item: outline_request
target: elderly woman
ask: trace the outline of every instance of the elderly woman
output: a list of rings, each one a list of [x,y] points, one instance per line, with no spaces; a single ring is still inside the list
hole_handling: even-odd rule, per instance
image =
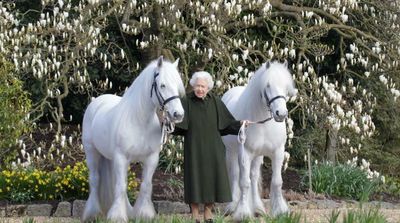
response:
[[[213,87],[214,83],[210,74],[206,72],[202,71],[193,74],[189,84],[193,87],[193,91],[189,93],[181,100],[185,111],[185,115],[183,121],[176,125],[174,134],[184,136],[184,198],[186,203],[190,204],[192,215],[196,222],[200,222],[199,215],[199,205],[204,203],[204,220],[207,222],[213,222],[212,206],[216,202],[227,202],[231,201],[231,193],[225,159],[225,148],[221,138],[222,135],[233,134],[238,134],[242,121],[237,121],[228,110],[224,104],[220,99],[209,92]]]

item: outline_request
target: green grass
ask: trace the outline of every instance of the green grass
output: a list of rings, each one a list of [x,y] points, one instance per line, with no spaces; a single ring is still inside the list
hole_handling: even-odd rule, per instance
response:
[[[385,218],[377,209],[373,209],[365,210],[359,209],[361,210],[350,211],[345,215],[343,219],[343,223],[384,223],[388,222]]]
[[[336,223],[340,222],[347,223],[386,223],[388,222],[385,218],[379,211],[379,209],[357,209],[355,210],[350,210],[342,215],[340,211],[333,210],[330,216],[328,216],[325,222],[330,223]],[[299,213],[292,213],[288,214],[284,214],[274,218],[267,215],[261,216],[257,218],[249,218],[240,222],[243,223],[307,223],[307,219]],[[194,222],[190,217],[190,215],[158,215],[155,219],[151,220],[130,220],[129,223],[190,223]],[[214,221],[215,223],[234,222],[230,217],[225,217],[219,214],[215,216]],[[50,219],[47,223],[62,223],[66,222],[71,223],[76,223],[80,222],[79,219],[70,220],[62,219]],[[23,223],[39,223],[34,218],[31,217],[23,219]],[[110,221],[103,219],[99,219],[93,222],[97,223],[108,223],[112,221]],[[7,221],[0,220],[0,223],[6,222]]]

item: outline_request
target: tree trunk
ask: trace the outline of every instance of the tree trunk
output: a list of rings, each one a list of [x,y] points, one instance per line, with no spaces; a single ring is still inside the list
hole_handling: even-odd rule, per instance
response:
[[[337,148],[338,132],[336,129],[330,129],[327,131],[326,138],[326,147],[327,161],[332,162],[334,165],[336,162]]]
[[[313,193],[312,182],[312,172],[311,155],[311,149],[312,148],[308,147],[307,152],[307,164],[308,168],[309,182],[308,181],[309,185],[309,189],[308,190],[309,194],[312,194]]]
[[[143,67],[147,65],[151,61],[156,59],[161,55],[163,46],[163,37],[160,33],[160,24],[159,26],[161,19],[161,6],[158,4],[154,4],[153,9],[153,10],[149,19],[150,19],[150,24],[151,24],[150,28],[144,30],[143,33],[143,37],[144,41],[149,41],[149,47],[145,48],[146,49],[141,50],[141,64]],[[155,40],[150,41],[150,36],[153,36],[151,35],[159,37],[158,41],[153,41]]]

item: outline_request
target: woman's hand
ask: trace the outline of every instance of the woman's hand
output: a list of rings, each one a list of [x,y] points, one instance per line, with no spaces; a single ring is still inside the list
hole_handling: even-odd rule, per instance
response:
[[[241,120],[241,122],[240,122],[242,126],[244,123],[245,127],[248,127],[249,124],[253,124],[254,122],[247,120]]]

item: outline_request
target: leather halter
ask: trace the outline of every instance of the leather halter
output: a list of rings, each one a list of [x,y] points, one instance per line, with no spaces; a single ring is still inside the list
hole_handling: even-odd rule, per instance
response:
[[[269,98],[265,91],[263,91],[264,95],[265,98],[267,102],[267,105],[269,108],[273,101],[274,101],[280,98],[284,99],[285,101],[286,99],[286,97],[282,95],[280,95],[273,97],[270,101]]]
[[[271,106],[272,102],[280,98],[284,99],[285,101],[287,97],[280,95],[273,97],[270,101],[269,98],[265,91],[263,91],[263,93],[267,103],[268,108],[271,112],[270,104]],[[271,117],[265,119],[260,121],[258,121],[255,123],[262,124],[273,119],[273,115],[271,115]]]
[[[151,89],[150,96],[151,98],[153,95],[153,91],[159,103],[160,109],[163,115],[163,118],[161,124],[161,143],[163,146],[166,142],[168,133],[170,133],[174,131],[175,125],[165,113],[167,112],[165,109],[165,105],[169,102],[175,99],[179,99],[179,95],[172,96],[166,99],[163,97],[158,87],[156,80],[157,76],[159,76],[159,72],[155,72]]]
[[[156,77],[160,75],[159,74],[158,72],[154,74],[153,82],[152,84],[150,97],[152,97],[153,93],[153,89],[154,91],[154,93],[158,100],[160,107],[161,110],[164,110],[165,105],[169,102],[175,99],[179,99],[179,97],[178,95],[172,96],[166,99],[162,96],[160,90],[158,88],[156,80]]]

